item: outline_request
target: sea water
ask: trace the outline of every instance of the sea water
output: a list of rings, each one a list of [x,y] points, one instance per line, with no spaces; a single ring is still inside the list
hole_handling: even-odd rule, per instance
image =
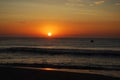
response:
[[[117,71],[120,71],[120,39],[114,38],[59,38],[55,39],[49,38],[11,38],[0,38],[0,63],[19,63],[42,64],[48,64],[60,66],[68,66],[87,67],[85,66],[96,68],[96,67],[100,69],[108,69],[114,71],[115,71],[114,74],[116,73],[118,76]]]

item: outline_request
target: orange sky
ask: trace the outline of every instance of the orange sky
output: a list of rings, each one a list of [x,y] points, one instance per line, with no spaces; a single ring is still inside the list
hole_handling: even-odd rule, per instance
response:
[[[55,22],[57,21],[50,22],[52,21],[43,21],[45,22],[39,21],[32,21],[28,22],[10,22],[9,24],[9,22],[2,27],[0,27],[1,28],[0,30],[0,34],[6,36],[15,36],[20,37],[18,36],[23,37],[21,36],[26,37],[24,36],[29,37],[47,37],[47,33],[50,32],[54,35],[52,37],[80,37],[78,38],[82,37],[84,38],[91,37],[119,37],[120,33],[120,27],[117,26],[120,25],[120,24],[116,22],[117,23],[113,22],[108,23],[106,22],[68,22],[64,21],[64,22],[59,21]]]
[[[35,0],[16,0],[18,1],[13,0],[9,1],[10,0],[0,0],[0,36],[4,36],[27,37],[47,37],[47,33],[50,32],[52,33],[54,38],[63,37],[73,37],[80,38],[99,37],[120,37],[120,3],[117,1],[119,0],[89,0],[91,1],[85,0],[40,0],[41,1]]]

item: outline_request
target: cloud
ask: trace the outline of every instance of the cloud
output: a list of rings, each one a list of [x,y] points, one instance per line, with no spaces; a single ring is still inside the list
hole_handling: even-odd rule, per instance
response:
[[[105,1],[110,1],[108,0],[65,0],[67,1],[66,5],[69,6],[77,7],[86,6],[92,6],[99,5],[105,3]]]
[[[75,7],[79,7],[84,6],[82,7],[88,6],[92,6],[101,5],[106,3],[107,5],[111,5],[116,4],[114,5],[120,6],[120,2],[118,2],[115,4],[116,3],[112,0],[66,0],[66,5],[69,6]]]
[[[83,4],[84,0],[67,0],[67,1],[66,5],[70,6],[79,7],[86,5],[84,3]]]
[[[116,2],[118,3],[115,3],[115,5],[120,6],[120,2]]]
[[[98,1],[94,2],[94,4],[99,5],[104,3],[106,1]]]

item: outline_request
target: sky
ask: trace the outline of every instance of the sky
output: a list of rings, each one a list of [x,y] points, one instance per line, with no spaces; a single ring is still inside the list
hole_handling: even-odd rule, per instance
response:
[[[111,38],[115,37],[116,38],[120,38],[120,0],[0,0],[0,36],[19,37],[47,37],[47,33],[51,32],[53,36],[51,37],[68,37],[85,38],[89,38],[93,37],[97,38],[105,38],[103,37]]]

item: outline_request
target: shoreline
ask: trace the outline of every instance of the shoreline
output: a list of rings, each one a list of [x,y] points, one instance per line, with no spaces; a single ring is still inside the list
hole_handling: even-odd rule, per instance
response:
[[[72,65],[74,66],[64,65],[55,65],[44,63],[46,64],[42,64],[32,63],[34,64],[28,63],[1,63],[0,66],[7,66],[20,67],[29,67],[42,68],[49,68],[47,67],[52,68],[65,69],[63,68],[70,69],[77,69],[90,70],[101,70],[112,71],[112,70],[116,71],[120,71],[120,70],[119,66],[120,68],[119,64],[117,67],[117,65],[113,68],[109,68],[111,67],[107,68],[103,67],[99,65],[95,66],[88,66],[90,65],[86,66],[78,66]]]
[[[4,67],[0,66],[0,77],[1,75],[0,79],[5,80],[119,80],[120,78],[113,77],[101,75],[96,74],[84,73],[78,73],[72,72],[60,71],[52,69],[50,71],[50,68],[46,68],[46,70],[44,69],[35,69],[25,68],[27,69],[23,68],[9,67],[5,66],[7,67]]]

